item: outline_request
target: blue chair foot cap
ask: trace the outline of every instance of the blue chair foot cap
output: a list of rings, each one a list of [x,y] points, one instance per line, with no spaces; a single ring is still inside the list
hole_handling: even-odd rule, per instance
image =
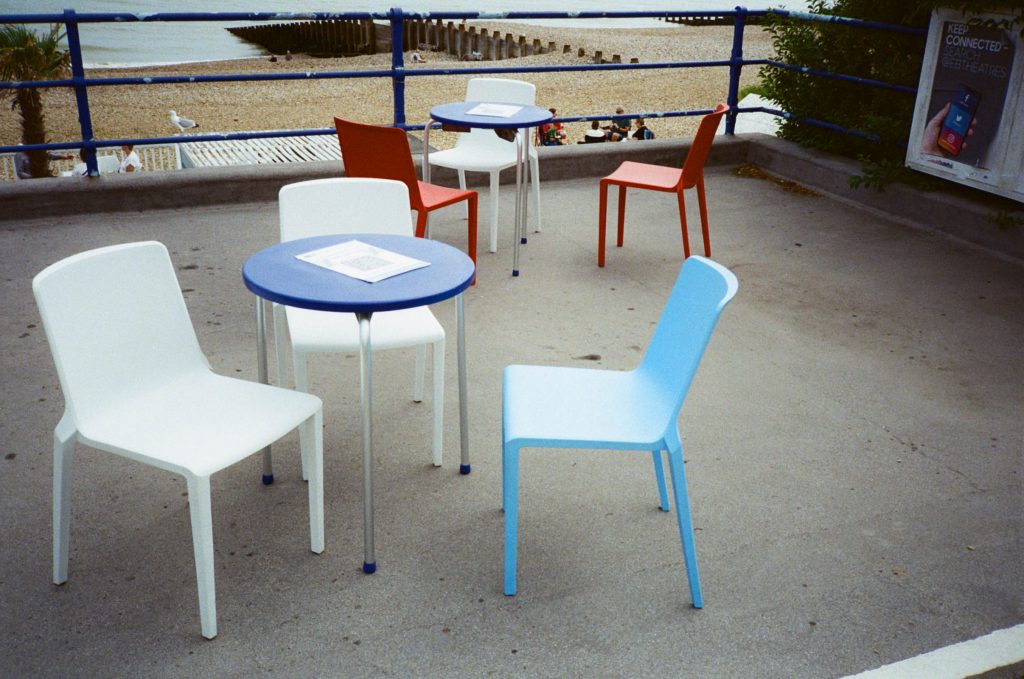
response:
[[[365,574],[371,574],[375,572],[377,568],[376,562],[364,562],[362,569]]]
[[[274,483],[274,477],[272,473],[268,475],[264,474],[262,477],[262,483],[265,485],[270,485]]]
[[[459,471],[461,475],[466,475],[470,474],[471,470],[471,465],[467,464],[463,464],[465,465],[460,465]]]
[[[519,271],[516,269],[515,268],[512,272],[512,276],[514,277],[518,277],[519,275]]]
[[[521,237],[521,244],[527,244],[527,237]]]

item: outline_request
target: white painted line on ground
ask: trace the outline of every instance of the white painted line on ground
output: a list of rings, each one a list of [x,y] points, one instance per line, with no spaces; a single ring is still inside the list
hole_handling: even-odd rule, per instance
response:
[[[905,660],[853,675],[845,679],[960,679],[1024,660],[1024,623],[1013,627],[993,632],[978,638],[942,648]]]

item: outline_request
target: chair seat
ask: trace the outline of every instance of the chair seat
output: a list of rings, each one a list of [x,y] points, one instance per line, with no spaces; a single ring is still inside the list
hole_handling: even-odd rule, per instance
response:
[[[450,149],[430,153],[429,160],[431,165],[466,171],[490,172],[503,170],[514,166],[516,162],[516,144],[502,141],[496,144],[461,143]],[[529,152],[532,158],[537,155],[536,148],[529,146]],[[479,132],[494,135],[492,130],[480,130]],[[476,137],[475,132],[465,135],[470,139]]]
[[[682,169],[629,161],[624,161],[617,170],[602,180],[610,183],[661,191],[672,192],[678,188],[682,171]]]
[[[471,190],[464,190],[452,188],[426,183],[422,181],[417,181],[422,201],[427,211],[454,204],[467,199],[472,196],[475,196],[476,192]]]
[[[144,386],[129,398],[105,411],[102,416],[77,421],[78,430],[83,443],[178,473],[207,476],[248,456],[277,440],[295,428],[295,423],[314,415],[321,407],[321,400],[314,396],[204,371],[194,371],[149,390]]]
[[[504,442],[516,441],[519,446],[616,448],[635,450],[650,450],[662,448],[667,416],[664,399],[659,397],[659,390],[639,371],[618,371],[546,366],[510,365],[504,371],[503,400]]]
[[[286,312],[289,332],[294,350],[307,353],[316,352],[358,352],[360,347],[358,322],[354,314],[327,312],[287,307]],[[427,306],[408,309],[374,313],[371,318],[371,346],[374,351],[386,349],[409,347],[433,343],[445,337],[444,329]]]

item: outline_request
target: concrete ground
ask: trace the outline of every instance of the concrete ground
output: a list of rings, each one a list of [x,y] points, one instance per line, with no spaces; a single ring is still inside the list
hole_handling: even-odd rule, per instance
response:
[[[453,303],[438,304],[435,312],[449,333],[444,467],[430,466],[430,405],[411,403],[412,353],[390,352],[375,356],[377,574],[363,575],[357,361],[353,356],[320,357],[311,364],[315,391],[325,399],[327,550],[318,556],[309,553],[306,502],[293,433],[275,447],[276,484],[262,487],[258,455],[213,477],[219,637],[201,639],[184,483],[172,475],[80,446],[76,471],[70,578],[61,588],[50,584],[51,433],[64,405],[30,289],[32,276],[52,262],[83,249],[151,238],[168,244],[202,346],[218,372],[255,380],[254,300],[239,277],[247,255],[276,241],[276,206],[272,201],[76,214],[0,222],[3,315],[0,489],[0,675],[13,677],[360,676],[484,677],[838,677],[863,671],[1024,622],[1024,452],[1024,264],[832,195],[791,192],[775,182],[733,175],[733,161],[707,170],[713,256],[737,273],[741,290],[721,318],[681,416],[706,608],[691,608],[674,516],[660,512],[649,455],[592,451],[527,450],[522,465],[519,595],[501,594],[500,371],[511,362],[627,369],[638,362],[681,262],[679,225],[671,196],[631,193],[624,248],[610,248],[606,268],[596,268],[597,177],[552,178],[543,185],[543,227],[522,250],[521,277],[511,278],[510,190],[503,191],[500,252],[480,255],[478,285],[467,293],[472,475],[459,476]],[[435,237],[461,247],[466,236],[461,207],[433,219]],[[699,253],[696,206],[690,193],[691,237]]]

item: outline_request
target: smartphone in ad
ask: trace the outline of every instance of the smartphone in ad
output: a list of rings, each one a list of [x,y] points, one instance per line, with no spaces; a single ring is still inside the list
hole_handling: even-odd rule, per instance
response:
[[[961,84],[950,104],[949,111],[945,119],[937,141],[938,146],[952,156],[956,156],[960,153],[969,130],[971,123],[975,116],[980,99],[980,94],[966,85]]]

